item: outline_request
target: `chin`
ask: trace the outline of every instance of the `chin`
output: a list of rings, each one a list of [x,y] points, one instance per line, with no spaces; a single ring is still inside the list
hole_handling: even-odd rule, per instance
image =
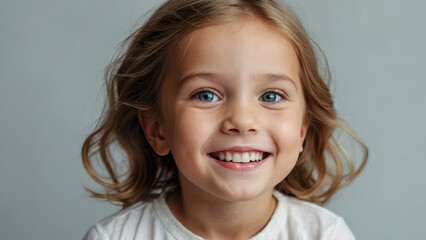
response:
[[[221,193],[219,197],[228,202],[241,202],[250,201],[255,199],[266,194],[272,194],[273,189],[263,190],[264,191],[253,189],[255,188],[249,187],[251,188],[241,188],[237,189],[233,188]]]

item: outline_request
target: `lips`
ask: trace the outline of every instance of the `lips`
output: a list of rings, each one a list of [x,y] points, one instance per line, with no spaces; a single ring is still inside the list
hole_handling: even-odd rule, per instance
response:
[[[261,161],[267,157],[268,157],[269,153],[265,152],[257,151],[246,151],[242,152],[236,151],[220,151],[216,152],[210,153],[208,155],[215,159],[220,161],[227,162],[245,163]]]

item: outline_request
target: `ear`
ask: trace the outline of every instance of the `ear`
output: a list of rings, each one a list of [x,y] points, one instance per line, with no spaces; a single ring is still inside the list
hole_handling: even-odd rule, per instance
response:
[[[301,139],[299,152],[303,152],[303,144],[305,140],[308,130],[310,125],[311,119],[307,114],[305,114],[304,119],[302,123],[301,131],[300,135]]]
[[[142,128],[146,138],[148,142],[153,149],[158,155],[163,156],[167,155],[170,151],[169,145],[164,135],[164,132],[158,119],[156,115],[150,110],[140,110],[138,113],[139,122]]]

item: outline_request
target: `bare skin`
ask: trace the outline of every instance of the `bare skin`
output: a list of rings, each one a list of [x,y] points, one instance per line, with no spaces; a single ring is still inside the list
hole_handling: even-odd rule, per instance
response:
[[[175,191],[167,200],[169,207],[177,219],[188,229],[195,234],[206,239],[225,239],[239,240],[248,239],[261,231],[266,226],[276,207],[277,203],[274,197],[266,195],[251,201],[235,203],[226,201],[218,202],[214,199],[209,199],[206,194],[206,199],[201,199],[190,192],[181,193],[180,191]],[[191,201],[196,198],[199,200],[196,204]]]
[[[167,203],[175,217],[189,230],[195,234],[206,239],[249,239],[261,231],[267,224],[273,214],[277,204],[272,194],[274,187],[286,177],[293,168],[301,151],[309,123],[304,114],[305,105],[301,83],[299,62],[291,41],[275,27],[257,18],[250,17],[198,29],[182,40],[178,47],[174,61],[161,89],[161,111],[159,119],[141,116],[141,123],[148,141],[157,154],[166,155],[171,151],[178,168],[181,190],[168,197]],[[235,161],[241,156],[261,152],[262,160],[243,164]],[[221,153],[228,153],[233,156],[231,162],[218,159]]]

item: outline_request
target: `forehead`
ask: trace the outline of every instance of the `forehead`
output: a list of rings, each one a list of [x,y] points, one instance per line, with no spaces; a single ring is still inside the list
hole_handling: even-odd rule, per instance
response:
[[[295,52],[293,43],[275,26],[258,18],[248,17],[218,23],[198,29],[185,36],[178,44],[173,55],[171,72],[172,70],[174,77],[179,77],[196,72],[215,72],[233,77],[250,77],[250,75],[269,73],[276,73],[285,74],[289,76],[300,84],[299,75],[300,70],[298,58]]]

